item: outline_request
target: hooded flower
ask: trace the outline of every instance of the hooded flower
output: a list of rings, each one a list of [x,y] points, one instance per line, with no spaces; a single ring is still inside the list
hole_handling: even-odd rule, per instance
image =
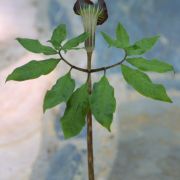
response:
[[[89,5],[93,7],[98,8],[98,6],[100,11],[101,9],[101,12],[97,18],[98,18],[97,21],[97,25],[100,25],[104,23],[108,18],[108,13],[105,1],[103,0],[98,0],[98,2],[99,3],[95,4],[90,0],[77,0],[74,6],[74,11],[77,15],[81,15],[82,17],[81,12],[81,11],[84,7],[85,8]]]
[[[96,26],[102,24],[107,20],[108,16],[107,8],[105,3],[104,0],[98,0],[98,3],[94,4],[91,0],[77,0],[74,6],[74,11],[76,14],[81,16],[82,18],[85,31],[86,32],[88,32],[90,37],[86,40],[85,45],[87,51],[93,51],[95,44],[95,36]]]

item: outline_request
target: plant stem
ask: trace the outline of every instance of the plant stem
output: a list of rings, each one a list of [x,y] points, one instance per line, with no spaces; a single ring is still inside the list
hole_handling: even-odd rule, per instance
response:
[[[88,166],[88,170],[89,180],[94,180],[94,165],[93,148],[93,135],[92,118],[92,114],[90,109],[87,115],[87,154]],[[92,52],[87,52],[87,68],[89,72],[88,75],[87,79],[88,87],[88,93],[91,94],[92,90],[91,74],[90,72],[91,68],[91,64]]]

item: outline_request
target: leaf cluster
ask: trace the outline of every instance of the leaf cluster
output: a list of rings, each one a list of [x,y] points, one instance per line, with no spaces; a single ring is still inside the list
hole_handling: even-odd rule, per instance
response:
[[[147,72],[165,73],[170,71],[174,71],[174,70],[173,66],[169,64],[157,59],[153,59],[149,60],[141,56],[150,50],[151,50],[158,40],[160,36],[155,36],[141,39],[131,45],[130,40],[128,33],[125,29],[121,23],[120,22],[117,26],[116,31],[116,38],[112,38],[107,34],[103,32],[102,31],[102,35],[105,40],[109,46],[109,47],[113,47],[124,50],[127,57],[126,58],[127,65],[122,64],[121,66],[121,70],[124,78],[129,85],[142,95],[153,99],[162,101],[167,102],[171,102],[173,101],[169,98],[163,85],[153,83],[150,78],[146,73]]]
[[[44,112],[48,109],[52,108],[61,103],[66,103],[66,109],[63,116],[60,121],[61,123],[65,138],[69,138],[78,135],[86,124],[86,120],[85,119],[88,112],[91,111],[97,121],[104,127],[110,131],[114,113],[116,108],[116,100],[114,94],[114,89],[110,84],[106,76],[105,75],[97,82],[93,85],[92,95],[88,93],[88,87],[86,83],[76,89],[76,85],[75,81],[71,76],[71,71],[70,71],[62,77],[60,77],[50,90],[48,90],[44,98],[43,108]],[[145,96],[153,99],[167,102],[171,102],[173,101],[169,98],[163,85],[153,83],[146,73],[147,72],[153,72],[162,73],[174,70],[172,65],[166,63],[157,59],[148,60],[145,58],[139,56],[150,50],[155,44],[160,36],[156,36],[142,39],[132,44],[130,43],[130,39],[128,34],[124,27],[119,23],[116,29],[116,39],[103,32],[102,35],[109,46],[124,50],[126,54],[125,59],[128,65],[122,64],[121,69],[123,76],[127,83],[133,87],[136,91]],[[49,42],[52,45],[43,45],[39,40],[23,38],[17,38],[17,41],[27,50],[34,53],[42,53],[46,55],[57,55],[62,51],[66,52],[70,50],[79,49],[79,45],[86,41],[89,36],[89,33],[83,33],[67,41],[67,30],[65,25],[61,24],[54,30]],[[51,58],[39,61],[33,60],[22,66],[17,68],[7,77],[6,81],[14,80],[17,81],[23,81],[37,78],[43,75],[46,75],[53,71],[61,60],[61,58]]]

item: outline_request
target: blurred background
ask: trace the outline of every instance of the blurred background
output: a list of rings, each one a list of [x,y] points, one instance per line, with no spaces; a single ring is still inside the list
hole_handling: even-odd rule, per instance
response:
[[[179,34],[180,30],[180,0],[114,0],[110,1],[106,0],[109,12],[109,19],[105,24],[97,29],[96,48],[93,59],[93,66],[98,67],[105,64],[108,65],[118,61],[123,55],[118,49],[108,48],[99,31],[104,31],[112,35],[119,20],[124,25],[130,34],[132,43],[136,40],[149,36],[160,34],[161,37],[155,48],[144,56],[148,58],[158,58],[174,65],[176,72],[175,77],[173,73],[161,74],[153,73],[149,74],[153,81],[164,84],[168,91],[169,96],[173,98],[174,104],[169,104],[151,100],[141,96],[125,83],[118,67],[112,70],[107,72],[110,83],[114,86],[117,100],[117,107],[112,128],[112,133],[108,132],[94,121],[94,140],[95,172],[97,180],[180,180],[180,174],[180,70],[180,38]],[[48,40],[53,30],[58,24],[63,23],[67,24],[70,38],[81,33],[83,30],[80,17],[75,15],[72,10],[75,0],[0,0],[0,100],[1,104],[0,111],[0,180],[87,180],[86,149],[86,129],[77,137],[67,141],[64,140],[59,120],[63,113],[65,105],[63,104],[43,114],[42,108],[43,98],[47,90],[50,89],[58,77],[64,74],[70,68],[61,62],[55,72],[37,79],[19,83],[15,82],[9,82],[5,84],[5,78],[14,68],[26,63],[32,59],[39,60],[46,57],[40,55],[32,54],[24,50],[15,40],[16,37],[39,38],[43,43]],[[72,51],[66,55],[71,63],[84,67],[86,66],[85,51],[76,52]],[[77,87],[86,79],[85,74],[77,72],[73,70],[72,75],[78,81]],[[101,77],[101,73],[93,75],[93,81],[97,81]]]

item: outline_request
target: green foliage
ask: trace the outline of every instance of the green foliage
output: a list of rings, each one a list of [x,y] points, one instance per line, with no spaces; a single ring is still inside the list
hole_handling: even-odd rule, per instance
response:
[[[63,50],[66,52],[69,50],[74,50],[83,49],[78,47],[78,46],[86,40],[88,39],[89,35],[89,33],[85,32],[76,37],[69,40],[63,45],[62,46],[62,42],[66,39],[67,35],[67,32],[66,27],[64,24],[60,24],[53,32],[51,39],[51,40],[47,41],[50,42],[53,46],[54,48],[48,46],[42,45],[39,41],[39,40],[23,38],[17,38],[17,40],[23,47],[31,52],[36,53],[42,53],[46,55],[51,55],[58,54],[58,51],[56,50]]]
[[[86,115],[87,117],[87,130],[88,158],[93,161],[92,132],[92,124],[91,119],[93,114],[98,123],[99,123],[105,128],[110,131],[114,113],[116,108],[116,100],[114,94],[114,89],[110,84],[106,76],[106,71],[111,68],[121,65],[121,69],[123,76],[127,83],[131,86],[138,92],[144,96],[157,100],[172,103],[172,100],[169,98],[163,85],[153,83],[149,77],[142,71],[164,73],[170,71],[174,71],[173,66],[164,62],[155,59],[149,60],[139,56],[149,51],[155,45],[159,38],[159,36],[155,36],[141,39],[133,44],[130,43],[130,38],[126,30],[121,23],[118,23],[115,31],[116,37],[114,38],[103,32],[101,32],[102,36],[109,46],[124,50],[124,58],[120,61],[112,65],[100,67],[101,68],[91,69],[91,58],[94,47],[90,48],[87,47],[88,41],[94,41],[95,39],[93,26],[90,28],[89,33],[85,32],[67,41],[67,32],[66,25],[62,24],[55,28],[49,41],[52,47],[41,44],[39,40],[22,38],[17,38],[17,41],[26,49],[34,53],[42,53],[46,55],[59,55],[59,59],[55,59],[53,58],[40,61],[36,61],[34,60],[22,66],[17,68],[7,77],[6,81],[12,80],[19,81],[34,79],[47,74],[53,71],[61,60],[71,67],[68,73],[58,79],[55,85],[51,89],[47,91],[44,100],[43,108],[44,112],[48,109],[52,108],[61,103],[66,102],[66,108],[60,121],[64,136],[66,139],[71,138],[79,134],[86,124]],[[83,49],[78,46],[85,41],[85,47],[83,47],[87,52],[87,69],[81,68],[74,65],[64,58],[62,52],[66,52],[70,50],[74,50]],[[71,69],[75,69],[79,71],[86,72],[88,77],[86,83],[74,91],[75,87],[75,81],[71,76]],[[93,24],[89,13],[95,13],[92,17],[97,15],[98,21],[101,19],[103,14],[107,15],[106,8],[97,10],[95,5],[92,12],[88,10],[88,22],[85,22],[84,26]],[[94,84],[92,90],[91,73],[99,72],[100,71],[104,71],[104,76],[99,81]],[[86,16],[87,13],[77,11],[78,5],[76,2],[74,8],[76,14]],[[132,68],[123,64],[126,60],[129,65],[133,66]],[[89,172],[93,172],[93,167],[89,167]],[[93,173],[90,173],[89,178],[94,177]],[[82,8],[86,8],[86,6],[82,6]]]
[[[100,81],[94,84],[92,94],[88,94],[88,85],[84,84],[73,93],[75,86],[75,82],[71,77],[70,72],[59,78],[56,83],[45,95],[43,107],[44,111],[57,105],[63,102],[67,103],[67,106],[63,116],[60,121],[61,123],[65,138],[70,138],[79,134],[85,125],[86,121],[85,120],[87,114],[90,109],[91,111],[97,121],[104,127],[110,131],[110,127],[113,120],[113,116],[116,106],[116,101],[114,95],[114,90],[104,75]],[[122,62],[126,61],[131,65],[138,69],[136,70],[125,65],[121,65],[122,73],[128,84],[141,94],[152,99],[168,102],[172,102],[168,96],[164,87],[159,84],[154,84],[148,76],[140,71],[148,71],[162,73],[174,70],[172,65],[163,62],[156,59],[148,60],[139,56],[150,50],[155,44],[159,38],[159,36],[155,36],[147,38],[144,38],[131,45],[129,36],[126,30],[121,23],[118,23],[115,31],[116,37],[114,38],[103,32],[101,32],[102,36],[110,47],[114,47],[125,51],[125,57]],[[53,47],[42,45],[39,41],[34,39],[17,38],[18,42],[26,49],[34,53],[42,53],[46,55],[55,55],[62,51],[66,52],[70,50],[74,50],[83,49],[78,46],[89,38],[90,34],[85,32],[78,36],[64,42],[67,38],[67,32],[66,25],[60,24],[53,32],[49,41]],[[12,80],[19,81],[34,79],[47,74],[54,70],[60,60],[52,58],[41,61],[36,61],[34,60],[16,69],[7,77],[6,81]],[[128,56],[134,56],[132,57],[127,57]],[[110,67],[115,67],[114,65]]]
[[[106,42],[108,43],[109,47],[115,47],[120,48],[120,47],[117,40],[115,40],[109,36],[109,35],[104,32],[101,32],[102,35]]]
[[[51,47],[42,45],[39,41],[39,40],[32,39],[22,38],[17,38],[17,41],[26,49],[31,52],[36,53],[42,53],[46,55],[52,55],[57,54],[56,50],[55,50]]]
[[[103,32],[101,32],[102,35],[106,42],[108,43],[109,47],[124,48],[129,46],[129,36],[127,32],[124,27],[123,27],[121,23],[120,22],[117,26],[116,31],[116,39],[111,38],[109,35]]]
[[[60,47],[62,42],[66,39],[67,35],[66,25],[64,24],[60,24],[53,32],[53,34],[50,41],[48,42],[51,42],[54,47],[55,47],[58,51]]]
[[[115,111],[116,105],[116,101],[114,95],[114,88],[109,84],[108,80],[105,76],[103,77],[102,77],[100,81],[94,84],[92,95],[90,98],[90,104],[91,110],[96,119],[99,123],[110,131],[110,127],[113,119],[113,114]]]
[[[89,34],[85,32],[85,33],[82,34],[76,37],[69,40],[63,45],[62,49],[65,51],[70,50],[75,48],[80,44],[84,42],[89,36]]]
[[[127,62],[134,66],[143,71],[148,71],[162,73],[170,71],[174,71],[174,70],[173,66],[169,64],[162,61],[156,60],[158,59],[147,60],[144,58],[139,57],[137,58],[129,58],[128,57]]]
[[[135,55],[141,55],[147,52],[148,51],[155,45],[159,38],[159,36],[153,36],[153,37],[141,39],[142,40],[138,41],[133,45],[129,47],[125,48],[126,52],[128,56]]]
[[[84,84],[84,85],[75,91],[72,95],[67,103],[67,106],[64,114],[62,118],[61,119],[61,123],[63,131],[65,138],[70,138],[79,134],[85,125],[85,118],[89,109],[89,101],[88,88],[87,84]]]
[[[116,36],[117,40],[119,43],[120,47],[125,48],[123,47],[128,47],[130,42],[128,33],[127,32],[124,27],[123,27],[121,23],[119,23],[116,29]]]
[[[162,85],[158,84],[153,84],[149,77],[144,73],[138,70],[135,70],[125,65],[121,65],[122,73],[124,77],[124,78],[127,82],[129,84],[136,90],[141,94],[147,97],[157,100],[168,102],[172,102],[172,101],[168,96],[165,89]]]
[[[13,80],[17,81],[21,81],[33,79],[37,78],[43,75],[45,75],[49,73],[54,70],[57,65],[58,64],[60,60],[58,59],[54,59],[53,58],[49,59],[40,61],[34,61],[36,60],[31,61],[28,63],[22,66],[17,68],[7,77],[6,81]]]
[[[63,102],[67,102],[69,98],[72,94],[74,90],[75,86],[75,81],[71,78],[71,74],[69,73],[66,74],[66,75],[58,79],[56,83],[52,88],[51,90],[47,91],[46,95],[44,99],[44,103],[43,107],[44,111],[47,109],[51,108]]]
[[[129,36],[126,30],[120,22],[117,26],[116,31],[116,39],[111,38],[109,35],[103,32],[101,32],[102,35],[106,42],[108,43],[109,47],[113,47],[120,48],[125,50],[127,55],[129,56],[134,55],[141,55],[145,53],[151,49],[155,44],[159,38],[159,36],[155,36],[148,38],[144,38],[136,42],[132,45],[130,45],[130,41]]]

